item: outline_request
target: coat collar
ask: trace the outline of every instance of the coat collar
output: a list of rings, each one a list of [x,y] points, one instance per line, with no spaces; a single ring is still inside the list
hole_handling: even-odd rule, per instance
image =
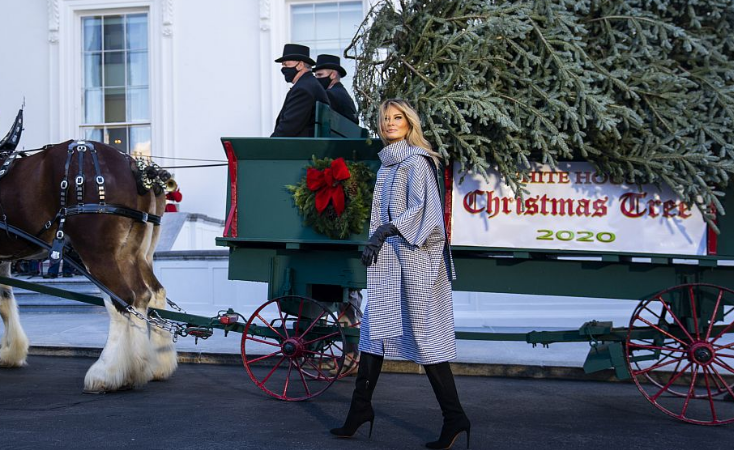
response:
[[[291,88],[295,86],[303,80],[309,78],[315,78],[312,73],[313,72],[307,71],[302,74],[291,87]]]
[[[430,156],[425,150],[419,147],[411,146],[406,140],[402,140],[384,147],[378,154],[382,164],[385,166],[390,166],[398,164],[410,156],[418,154],[428,156]]]

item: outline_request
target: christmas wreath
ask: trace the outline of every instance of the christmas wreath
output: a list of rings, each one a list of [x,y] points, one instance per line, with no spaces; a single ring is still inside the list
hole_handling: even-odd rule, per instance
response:
[[[305,176],[297,185],[289,185],[285,187],[292,193],[295,205],[303,217],[304,224],[311,227],[316,231],[333,239],[346,239],[352,234],[358,234],[363,231],[364,223],[369,219],[372,200],[372,190],[375,174],[362,162],[347,162],[342,158],[333,159],[329,158],[318,159],[314,156]]]

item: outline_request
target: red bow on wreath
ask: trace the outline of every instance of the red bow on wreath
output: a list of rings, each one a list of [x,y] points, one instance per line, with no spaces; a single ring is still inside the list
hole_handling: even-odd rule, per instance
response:
[[[332,161],[331,167],[321,170],[310,168],[307,169],[307,186],[312,191],[316,191],[315,202],[315,207],[320,215],[328,205],[330,200],[333,202],[334,208],[339,217],[345,209],[345,199],[343,186],[340,182],[349,178],[351,175],[343,158],[338,158]]]

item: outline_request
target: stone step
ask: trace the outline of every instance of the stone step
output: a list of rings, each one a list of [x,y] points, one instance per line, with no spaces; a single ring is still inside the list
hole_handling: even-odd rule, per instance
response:
[[[100,308],[95,305],[91,305],[78,301],[61,298],[24,289],[18,288],[14,288],[14,294],[17,302],[21,310],[31,310],[40,312],[45,311],[59,311],[70,310],[79,311],[80,309],[95,308]],[[95,296],[101,296],[101,292],[99,288],[82,276],[51,278],[45,279],[38,276],[33,277],[21,276],[18,279],[41,285],[78,293]]]

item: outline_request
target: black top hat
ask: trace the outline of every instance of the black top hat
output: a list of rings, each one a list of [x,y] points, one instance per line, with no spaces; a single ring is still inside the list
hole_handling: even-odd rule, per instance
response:
[[[296,44],[285,44],[283,51],[283,56],[282,56],[274,61],[278,63],[285,61],[302,61],[307,63],[313,66],[315,63],[310,57],[310,48],[307,46]]]
[[[340,64],[340,58],[337,56],[325,54],[320,54],[322,55],[318,55],[316,63],[313,67],[313,71],[324,69],[330,69],[338,71],[341,77],[345,76],[347,72]]]

